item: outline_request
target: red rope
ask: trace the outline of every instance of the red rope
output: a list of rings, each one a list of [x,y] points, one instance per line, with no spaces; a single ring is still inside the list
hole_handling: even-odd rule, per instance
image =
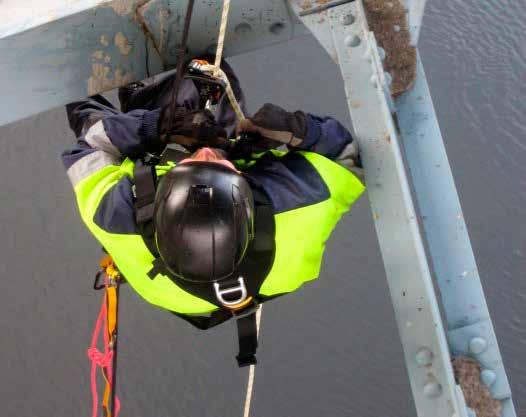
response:
[[[112,389],[112,378],[113,352],[110,348],[109,338],[107,324],[107,296],[105,291],[101,308],[96,322],[91,341],[91,345],[87,351],[87,355],[91,362],[91,382],[92,404],[92,417],[98,417],[98,406],[99,402],[98,397],[96,371],[99,366],[104,375],[110,390]],[[104,354],[97,347],[101,330],[103,330],[103,338]],[[115,396],[115,416],[111,417],[117,417],[120,410],[120,400]],[[105,280],[106,288],[108,284],[108,280],[106,276]]]

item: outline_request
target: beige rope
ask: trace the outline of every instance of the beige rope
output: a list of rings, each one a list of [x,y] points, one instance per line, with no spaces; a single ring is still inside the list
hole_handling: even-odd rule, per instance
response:
[[[218,41],[216,51],[215,66],[218,70],[220,67],[221,60],[224,46],[224,42],[228,20],[229,11],[230,7],[230,0],[224,0],[223,5],[222,15],[220,24],[220,28],[218,37]]]
[[[211,73],[216,77],[221,79],[225,84],[225,91],[232,107],[239,121],[243,120],[245,117],[232,89],[227,76],[220,67],[224,46],[230,6],[230,0],[224,0],[221,20],[215,59],[215,65],[203,66],[203,70]],[[249,417],[255,376],[255,365],[250,365],[247,385],[247,389],[244,407],[243,417]],[[259,333],[262,310],[262,305],[260,305],[256,313],[256,321],[257,335],[259,338]]]
[[[247,386],[247,391],[245,401],[243,417],[249,417],[252,397],[254,380],[255,374],[255,365],[250,365],[249,370],[249,374]],[[263,305],[260,305],[256,313],[256,320],[257,334],[259,338],[260,323]]]
[[[203,70],[209,72],[214,76],[221,79],[225,84],[225,91],[232,107],[239,121],[243,120],[245,117],[232,89],[229,80],[225,73],[221,70],[220,65],[223,53],[230,6],[230,0],[224,0],[217,45],[214,65],[207,66],[203,66]]]

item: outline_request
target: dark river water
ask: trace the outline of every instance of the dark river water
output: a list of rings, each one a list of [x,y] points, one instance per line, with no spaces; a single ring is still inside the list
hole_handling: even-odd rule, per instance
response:
[[[512,387],[518,416],[526,416],[526,125],[526,8],[523,0],[454,0],[429,2],[421,37],[420,48],[493,320]],[[0,275],[3,281],[0,293],[0,355],[2,416],[35,417],[87,416],[90,412],[89,365],[85,354],[101,298],[90,288],[101,250],[80,223],[73,194],[58,157],[63,148],[74,141],[61,108],[0,129],[0,142],[2,146],[0,224]],[[415,412],[368,202],[365,196],[342,222],[328,245],[320,280],[302,289],[298,294],[271,302],[264,311],[252,416],[410,417]],[[120,388],[124,416],[193,417],[241,416],[247,372],[236,367],[234,326],[230,324],[203,334],[157,308],[150,307],[127,288],[123,289],[120,355]],[[252,111],[265,102],[334,116],[349,123],[339,71],[311,36],[231,59],[245,87]]]

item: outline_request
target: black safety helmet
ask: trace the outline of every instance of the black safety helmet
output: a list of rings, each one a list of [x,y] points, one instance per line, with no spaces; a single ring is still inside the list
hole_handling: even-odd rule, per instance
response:
[[[199,161],[180,164],[175,167],[162,178],[156,192],[154,215],[157,249],[169,272],[184,280],[202,283],[218,282],[235,274],[254,235],[254,205],[252,192],[248,183],[243,176],[219,164]]]

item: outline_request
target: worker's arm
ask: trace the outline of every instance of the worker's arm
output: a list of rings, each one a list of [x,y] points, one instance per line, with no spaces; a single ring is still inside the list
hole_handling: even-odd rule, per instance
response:
[[[135,110],[125,114],[117,110],[101,96],[96,96],[88,100],[67,105],[68,118],[72,129],[78,138],[75,146],[62,154],[62,159],[77,197],[77,201],[82,218],[92,232],[97,235],[92,228],[97,227],[109,233],[128,234],[137,232],[134,216],[132,184],[133,170],[133,160],[144,155],[148,152],[158,151],[165,145],[158,139],[157,128],[159,111]]]
[[[64,161],[68,166],[68,160],[78,160],[79,151],[85,154],[90,152],[102,151],[119,159],[129,158],[134,159],[140,158],[148,152],[156,152],[162,150],[164,146],[158,135],[158,123],[160,115],[160,110],[134,110],[128,113],[123,113],[117,110],[101,96],[96,96],[88,100],[69,104],[66,108],[70,125],[78,139],[77,147],[63,154]]]
[[[143,157],[148,153],[161,152],[165,144],[160,138],[163,128],[167,123],[165,110],[144,110],[136,109],[124,114],[117,110],[101,96],[95,96],[88,100],[67,105],[69,123],[78,138],[76,147],[63,153],[62,158],[71,181],[74,186],[81,215],[88,226],[93,222],[100,228],[111,233],[135,233],[136,229],[133,204],[133,160]],[[187,136],[185,145],[193,146],[203,141],[200,137],[223,131],[215,122],[212,116],[200,111],[183,111],[176,112],[171,132],[175,138],[196,134],[198,139]],[[200,116],[210,116],[200,125],[200,129],[196,129],[192,121]]]
[[[353,138],[350,132],[338,121],[330,117],[321,117],[300,111],[288,112],[278,106],[267,103],[252,117],[241,122],[238,127],[238,132],[249,132],[258,134],[265,138],[274,140],[276,144],[287,144],[290,150],[305,150],[320,154],[330,159],[337,160],[343,154],[349,153],[349,148],[352,148]],[[359,152],[355,151],[356,157]]]
[[[281,143],[287,143],[288,148],[292,151],[280,156],[275,152],[268,152],[258,159],[257,163],[245,170],[245,174],[252,186],[264,190],[269,197],[276,212],[279,213],[314,204],[323,201],[329,197],[328,190],[316,169],[304,158],[293,150],[314,152],[320,154],[341,164],[352,171],[355,175],[361,178],[361,165],[358,150],[349,131],[333,118],[327,117],[320,117],[299,111],[292,113],[286,111],[274,105],[266,104],[251,118],[241,123],[238,128],[238,132],[253,132]]]

